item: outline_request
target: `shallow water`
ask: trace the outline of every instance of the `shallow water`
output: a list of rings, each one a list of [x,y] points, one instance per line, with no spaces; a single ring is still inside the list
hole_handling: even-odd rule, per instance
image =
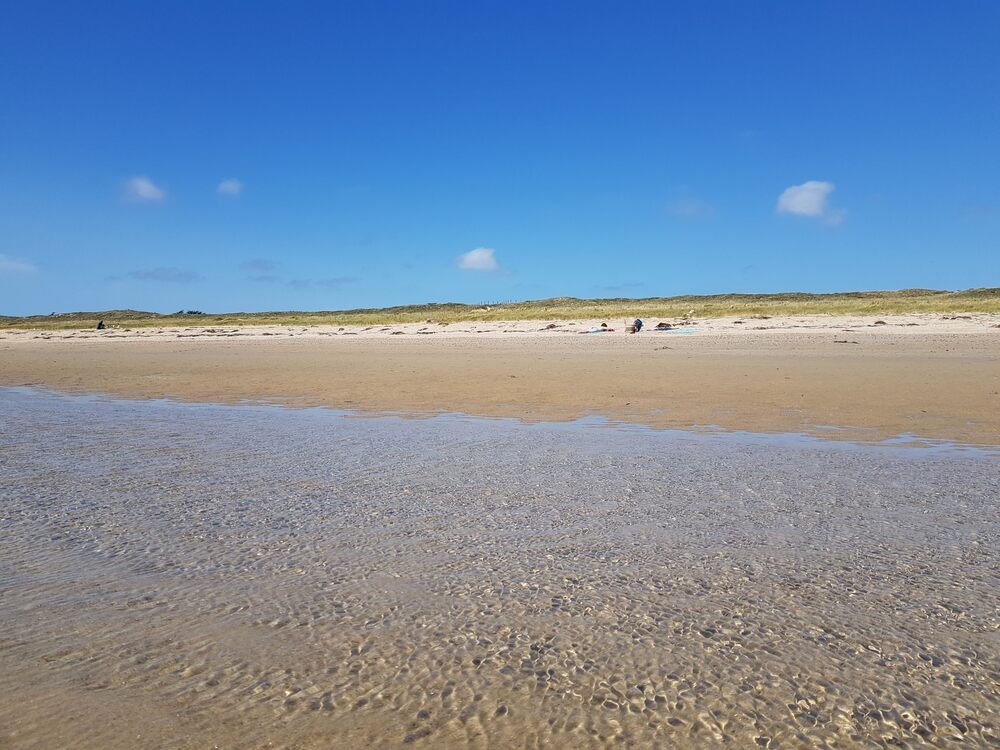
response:
[[[905,747],[997,744],[1000,707],[1000,460],[986,452],[943,447],[859,446],[813,440],[521,424],[463,418],[356,418],[328,411],[103,400],[0,388],[0,746],[20,748],[471,747]]]

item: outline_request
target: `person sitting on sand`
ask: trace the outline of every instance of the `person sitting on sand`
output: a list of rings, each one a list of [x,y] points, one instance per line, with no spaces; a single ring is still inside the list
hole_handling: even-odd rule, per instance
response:
[[[630,333],[639,333],[643,325],[642,321],[639,319],[635,319],[634,323],[628,327],[627,332]]]

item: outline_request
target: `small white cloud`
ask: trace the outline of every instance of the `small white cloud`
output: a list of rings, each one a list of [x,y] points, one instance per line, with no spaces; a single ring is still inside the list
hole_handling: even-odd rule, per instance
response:
[[[137,176],[127,180],[125,188],[126,195],[129,199],[137,201],[161,201],[165,196],[165,191],[156,185],[148,178],[144,176]]]
[[[36,271],[37,267],[30,263],[12,258],[0,253],[0,273],[30,273]]]
[[[778,197],[776,211],[780,213],[823,219],[828,223],[836,225],[842,222],[846,214],[841,210],[831,210],[828,205],[828,198],[835,189],[834,183],[822,181],[808,181],[800,185],[795,185],[788,188]]]
[[[481,247],[469,251],[459,256],[456,261],[459,268],[465,270],[488,272],[497,272],[500,268],[495,257],[495,249]]]
[[[234,178],[230,178],[221,181],[217,186],[216,191],[221,194],[237,196],[241,194],[243,190],[243,183],[239,180]]]

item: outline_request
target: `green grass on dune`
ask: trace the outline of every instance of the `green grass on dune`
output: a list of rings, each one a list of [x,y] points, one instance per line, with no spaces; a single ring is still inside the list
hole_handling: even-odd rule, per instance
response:
[[[26,328],[43,329],[92,328],[98,320],[129,328],[160,326],[193,327],[267,325],[367,325],[431,321],[435,322],[541,320],[660,318],[676,319],[692,311],[695,318],[758,315],[859,314],[886,315],[908,313],[1000,313],[1000,288],[982,288],[954,292],[922,289],[821,294],[809,293],[692,295],[674,297],[585,299],[561,297],[542,300],[481,305],[438,303],[371,309],[312,312],[276,312],[201,314],[162,314],[131,310],[65,313],[23,317],[0,316],[0,328]]]

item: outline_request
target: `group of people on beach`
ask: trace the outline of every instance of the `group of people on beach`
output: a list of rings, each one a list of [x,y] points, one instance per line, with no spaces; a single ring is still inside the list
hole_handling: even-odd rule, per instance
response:
[[[644,326],[642,319],[635,319],[633,323],[627,326],[626,333],[632,334],[640,332]],[[674,325],[669,323],[659,322],[653,330],[660,331],[671,331],[678,330],[681,332],[686,332],[686,330],[681,329]],[[614,332],[615,329],[608,327],[607,323],[603,323],[598,327],[590,328],[590,333],[595,333]]]
[[[643,322],[639,319],[635,319],[633,323],[626,328],[626,332],[630,334],[639,332],[643,326]],[[597,333],[614,332],[615,329],[608,327],[607,323],[602,323],[599,327],[595,327],[590,329],[589,333]]]

